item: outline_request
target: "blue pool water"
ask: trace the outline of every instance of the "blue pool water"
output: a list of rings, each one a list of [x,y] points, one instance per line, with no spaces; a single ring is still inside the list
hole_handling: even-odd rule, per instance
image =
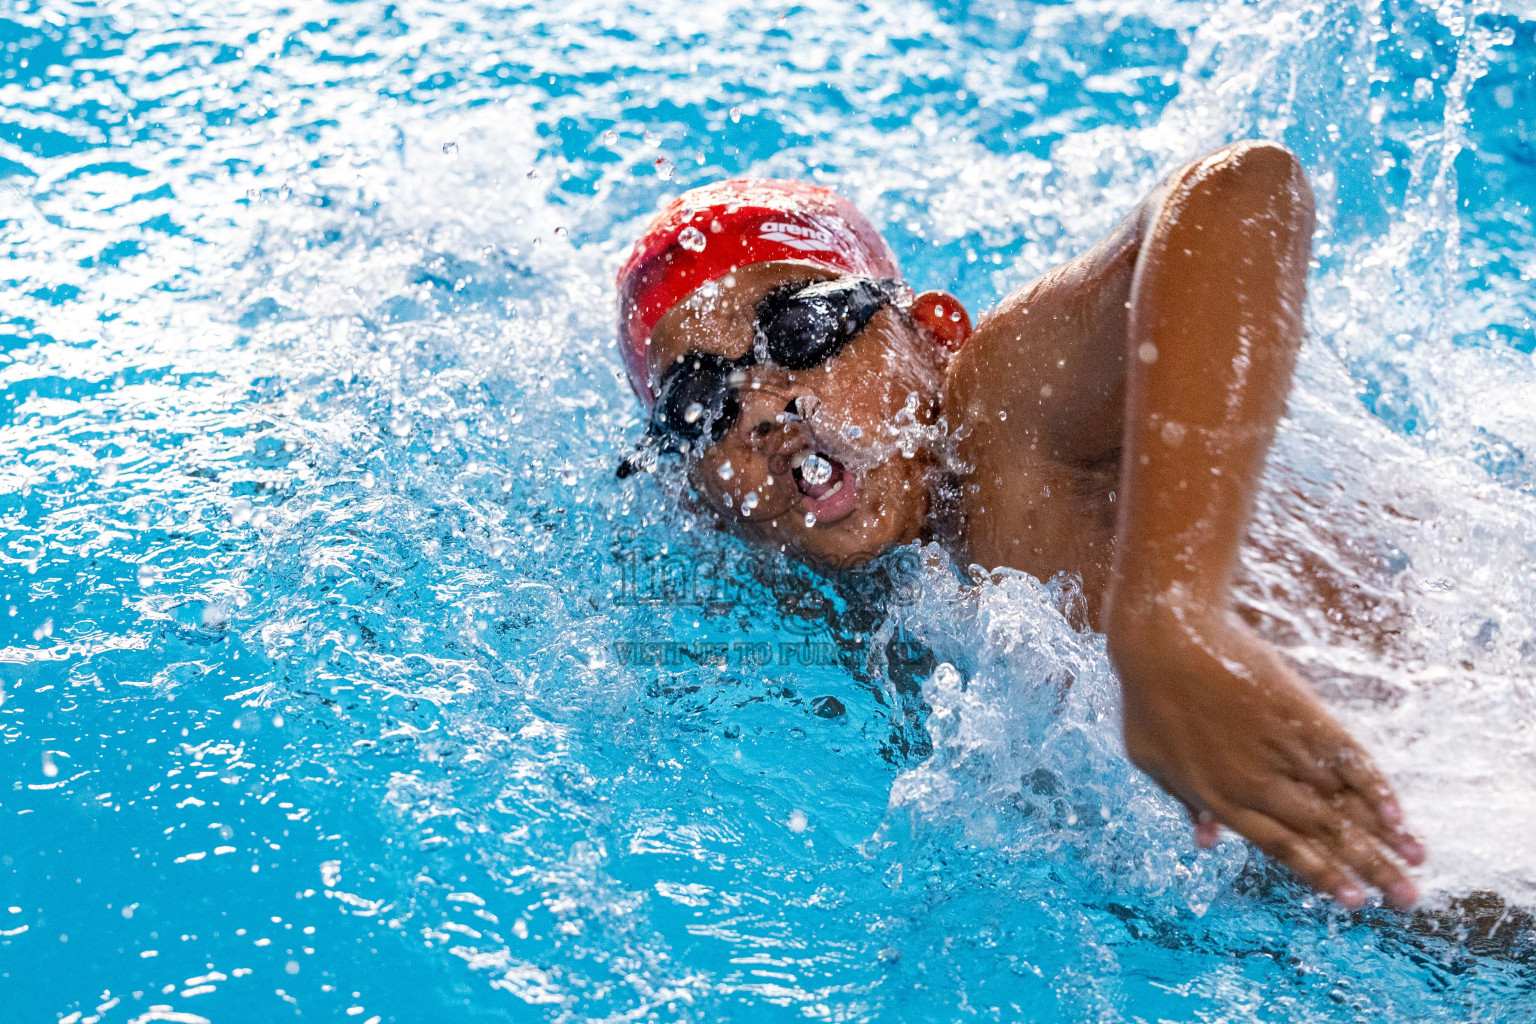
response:
[[[1079,0],[1073,3],[655,3],[7,3],[0,5],[0,297],[0,986],[0,1021],[531,1021],[1530,1021],[1536,1001],[1536,727],[1536,290],[1536,10],[1522,0]],[[976,309],[1092,241],[1179,160],[1250,134],[1285,140],[1304,158],[1320,200],[1309,344],[1253,534],[1242,610],[1295,658],[1392,775],[1431,849],[1424,916],[1338,912],[1235,843],[1197,853],[1175,806],[1129,766],[1118,744],[1117,691],[1099,637],[1077,630],[1070,584],[955,572],[931,552],[905,551],[872,601],[835,593],[674,511],[675,479],[614,480],[615,457],[640,429],[612,344],[612,274],[639,225],[679,189],[736,173],[794,175],[834,184],[882,224],[914,284],[951,288]],[[1360,635],[1318,613],[1317,579],[1333,578],[1379,629]],[[1457,905],[1477,891],[1502,895],[1480,927]]]

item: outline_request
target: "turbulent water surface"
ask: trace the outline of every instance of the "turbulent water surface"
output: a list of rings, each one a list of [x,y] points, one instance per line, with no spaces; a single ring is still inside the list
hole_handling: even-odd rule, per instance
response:
[[[506,1020],[1529,1021],[1536,996],[1536,682],[1536,294],[1536,9],[1518,0],[1353,0],[793,3],[189,3],[0,3],[0,297],[0,968],[6,1021]],[[1118,692],[1099,637],[1082,631],[1072,582],[953,570],[933,551],[904,551],[855,594],[756,556],[675,507],[669,474],[614,480],[614,461],[641,429],[612,345],[612,275],[639,225],[679,189],[740,172],[804,177],[837,186],[881,223],[915,285],[952,288],[976,310],[1092,241],[1179,161],[1246,135],[1284,140],[1306,162],[1320,205],[1308,348],[1253,533],[1242,611],[1297,660],[1389,770],[1431,848],[1425,914],[1340,913],[1236,842],[1198,853],[1176,806],[1127,764],[1118,739]],[[1350,621],[1322,614],[1322,589],[1343,593]]]

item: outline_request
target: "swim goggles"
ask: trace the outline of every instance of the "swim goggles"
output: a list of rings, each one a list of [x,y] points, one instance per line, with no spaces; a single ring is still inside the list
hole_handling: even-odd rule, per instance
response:
[[[693,352],[681,356],[663,375],[645,440],[616,470],[620,479],[631,475],[650,451],[681,452],[720,440],[732,428],[740,412],[739,388],[745,384],[749,367],[769,363],[788,370],[810,369],[835,356],[864,329],[883,306],[900,304],[905,288],[898,280],[846,277],[804,285],[794,283],[770,290],[757,304],[753,348],[735,360],[711,353]]]

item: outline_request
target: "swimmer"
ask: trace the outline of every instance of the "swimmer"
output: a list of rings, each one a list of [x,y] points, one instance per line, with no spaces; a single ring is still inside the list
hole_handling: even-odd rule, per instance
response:
[[[1124,736],[1130,759],[1189,810],[1197,844],[1210,849],[1225,824],[1350,910],[1364,905],[1368,884],[1393,907],[1410,908],[1418,896],[1403,868],[1425,859],[1384,776],[1275,650],[1232,614],[1229,588],[1268,448],[1284,409],[1299,345],[1314,219],[1312,192],[1296,157],[1277,144],[1242,141],[1175,170],[1097,246],[1010,294],[975,324],[955,296],[909,288],[881,234],[846,200],[823,188],[787,181],[735,180],[691,190],[654,219],[619,273],[619,338],[626,371],[651,420],[644,442],[619,469],[621,477],[678,452],[694,492],[732,531],[825,570],[856,565],[911,541],[940,542],[960,564],[1015,568],[1043,580],[1064,572],[1081,576],[1092,625],[1103,632],[1123,688]]]

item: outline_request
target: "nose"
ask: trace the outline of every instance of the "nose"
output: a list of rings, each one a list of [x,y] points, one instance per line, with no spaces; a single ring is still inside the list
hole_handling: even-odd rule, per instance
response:
[[[739,430],[743,431],[753,453],[767,459],[769,472],[777,476],[787,476],[793,455],[811,446],[810,432],[805,420],[806,405],[816,401],[807,391],[762,388],[758,390],[744,390],[740,399]]]

